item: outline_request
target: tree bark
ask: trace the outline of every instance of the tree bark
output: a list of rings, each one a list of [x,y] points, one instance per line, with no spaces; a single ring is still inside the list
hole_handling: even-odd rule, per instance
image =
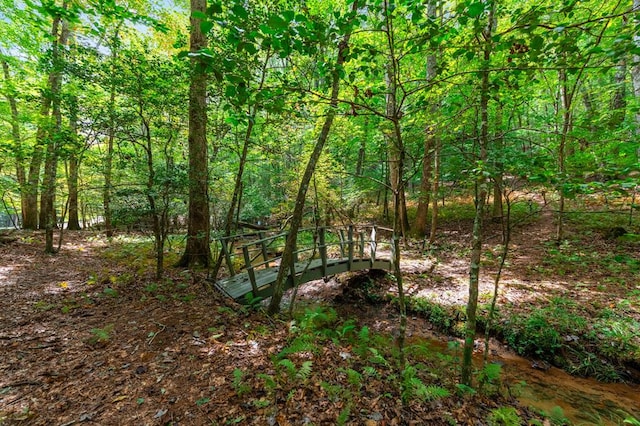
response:
[[[185,251],[177,265],[182,266],[190,266],[200,265],[204,267],[209,267],[211,260],[209,243],[210,223],[208,192],[208,149],[206,136],[207,120],[206,108],[207,76],[202,67],[198,66],[198,61],[194,58],[192,62],[193,68],[189,93],[189,134],[188,138],[189,160],[189,201],[187,242]],[[190,41],[190,51],[195,53],[207,46],[206,38],[200,27],[201,20],[192,16],[191,20]],[[207,0],[191,0],[191,12],[205,13],[207,8]]]
[[[433,158],[434,163],[432,185],[432,199],[431,220],[429,240],[429,244],[433,244],[435,243],[438,220],[438,196],[440,180],[440,166],[441,158],[440,160],[441,142],[438,137],[435,144]]]
[[[119,35],[120,25],[118,24],[111,39],[110,52],[110,70],[111,74],[110,79],[110,91],[108,107],[108,115],[109,113],[107,144],[104,162],[104,168],[103,172],[104,176],[103,201],[103,209],[105,232],[107,237],[113,237],[112,213],[111,204],[113,184],[112,183],[113,167],[114,145],[116,126],[115,112],[116,90],[116,67],[120,43]]]
[[[24,214],[26,199],[26,180],[25,161],[21,138],[19,115],[17,105],[15,88],[10,73],[8,64],[4,58],[0,58],[0,62],[2,66],[4,78],[6,86],[6,91],[5,96],[9,104],[11,115],[11,134],[14,145],[16,176],[20,191],[21,207],[21,213]]]
[[[78,143],[77,121],[78,117],[77,97],[73,96],[70,103],[69,120],[69,125],[71,136],[74,142],[73,147],[69,155],[68,164],[68,177],[67,181],[68,189],[68,221],[67,230],[81,230],[78,205],[79,198],[78,193],[78,184],[80,159],[81,153],[77,151],[81,149]]]
[[[502,222],[503,216],[503,173],[504,165],[501,158],[504,150],[504,135],[502,127],[503,125],[503,104],[498,98],[496,104],[495,123],[496,127],[494,140],[495,140],[493,152],[495,158],[494,165],[495,169],[493,183],[493,193],[492,220],[495,222]]]
[[[633,55],[633,62],[634,64],[631,68],[631,73],[633,85],[633,90],[636,101],[640,100],[640,55]],[[636,26],[640,24],[640,0],[633,0],[634,20],[632,24]],[[636,136],[640,136],[640,109],[637,109],[635,115],[635,124],[636,122],[635,132]],[[637,49],[640,48],[640,32],[634,32],[633,41]],[[636,151],[636,157],[639,162],[640,160],[640,146]]]
[[[62,119],[61,108],[62,66],[61,50],[66,45],[69,34],[68,22],[60,16],[56,16],[53,21],[52,34],[54,38],[52,52],[52,68],[49,90],[51,99],[53,123],[48,136],[41,202],[41,222],[44,221],[45,231],[45,253],[55,253],[53,237],[53,230],[56,224],[56,213],[54,208],[59,144],[61,136]],[[68,7],[66,1],[62,8]]]
[[[463,352],[463,359],[461,371],[461,382],[468,386],[472,386],[472,378],[473,368],[472,359],[477,321],[477,309],[479,289],[480,264],[484,232],[484,209],[487,196],[487,183],[484,173],[479,173],[476,179],[477,194],[476,199],[476,207],[472,237],[472,242],[470,258],[469,281],[469,296],[466,309],[467,320],[465,330],[465,338]],[[492,52],[492,34],[496,24],[495,19],[495,4],[492,2],[486,27],[482,34],[483,42],[483,57],[484,61],[481,72],[480,103],[480,113],[481,117],[480,130],[478,164],[486,163],[489,140],[488,133],[488,108],[490,96],[490,75],[489,64]]]
[[[280,305],[284,291],[285,280],[293,264],[298,230],[302,224],[307,191],[312,177],[329,135],[330,130],[336,114],[340,84],[340,71],[346,60],[346,53],[349,47],[349,42],[352,30],[348,29],[338,46],[338,53],[335,67],[332,72],[331,101],[322,128],[307,164],[299,186],[293,213],[277,277],[273,287],[273,294],[267,311],[271,315],[280,312]],[[355,0],[352,5],[352,12],[356,13],[358,0]]]

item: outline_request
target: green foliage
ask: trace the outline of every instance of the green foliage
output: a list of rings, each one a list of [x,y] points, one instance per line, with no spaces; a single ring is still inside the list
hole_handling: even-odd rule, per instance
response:
[[[245,382],[245,374],[240,368],[235,368],[233,372],[233,377],[232,384],[235,391],[238,396],[241,396],[251,391],[251,387]]]
[[[404,370],[402,376],[402,397],[403,401],[408,402],[413,400],[417,400],[423,402],[428,402],[447,397],[451,394],[447,389],[433,385],[425,385],[422,380],[418,377],[416,367],[408,365]]]
[[[505,426],[518,426],[522,424],[522,420],[514,407],[498,407],[500,408],[493,409],[490,414],[488,419],[489,425],[494,426],[502,425]]]
[[[90,330],[91,335],[92,335],[88,342],[93,345],[100,344],[105,344],[109,342],[111,338],[111,334],[114,328],[114,324],[109,324],[102,328],[95,328]]]

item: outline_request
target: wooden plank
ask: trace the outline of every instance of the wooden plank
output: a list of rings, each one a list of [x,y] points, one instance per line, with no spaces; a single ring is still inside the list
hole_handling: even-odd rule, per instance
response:
[[[378,259],[374,260],[368,259],[356,259],[340,258],[338,259],[314,259],[310,261],[296,262],[294,266],[296,281],[302,283],[319,279],[326,276],[351,271],[358,271],[370,269],[391,269],[391,264],[390,260]],[[214,284],[221,292],[242,303],[246,294],[253,292],[254,296],[269,297],[272,293],[272,287],[276,280],[279,267],[273,267],[267,269],[253,270],[242,272],[234,276],[217,281]],[[291,288],[294,281],[290,272],[285,283],[285,289]],[[253,279],[250,277],[253,272]]]

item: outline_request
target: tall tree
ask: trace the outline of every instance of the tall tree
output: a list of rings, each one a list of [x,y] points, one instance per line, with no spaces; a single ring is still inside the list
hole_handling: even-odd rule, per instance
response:
[[[59,150],[63,139],[62,124],[61,97],[64,46],[66,46],[69,34],[68,22],[61,12],[66,12],[68,5],[66,0],[62,7],[62,11],[54,9],[51,11],[53,15],[52,34],[53,39],[51,59],[51,71],[48,89],[51,105],[52,122],[47,135],[45,165],[41,203],[41,227],[44,221],[45,233],[45,252],[54,254],[53,233],[57,218],[54,206]]]
[[[487,191],[487,184],[484,167],[486,161],[489,142],[489,111],[490,89],[490,62],[493,49],[493,36],[496,25],[496,4],[491,0],[483,4],[486,12],[479,16],[486,16],[486,23],[482,32],[477,36],[482,56],[479,109],[480,117],[479,151],[476,162],[477,166],[476,173],[476,194],[475,202],[476,206],[472,237],[469,274],[469,295],[466,310],[467,324],[466,322],[461,377],[461,382],[468,386],[472,386],[472,374],[473,370],[472,357],[476,332],[476,318],[479,289],[480,264],[484,233],[484,210]]]
[[[353,0],[351,12],[346,23],[345,33],[338,44],[338,51],[336,61],[332,68],[331,75],[331,86],[330,101],[323,124],[299,185],[297,196],[279,270],[273,289],[273,294],[268,309],[268,314],[275,314],[279,312],[284,289],[286,276],[293,265],[298,231],[301,227],[304,211],[307,191],[331,129],[336,113],[340,88],[340,81],[349,48],[349,43],[358,6],[358,0]]]
[[[187,245],[177,266],[185,266],[200,265],[208,267],[211,261],[209,242],[210,224],[208,189],[208,149],[206,136],[207,122],[206,104],[207,84],[207,76],[197,59],[193,58],[191,80],[189,95],[189,203]],[[207,7],[207,0],[191,0],[190,52],[195,53],[207,47],[207,42],[202,30],[200,17],[206,13]]]

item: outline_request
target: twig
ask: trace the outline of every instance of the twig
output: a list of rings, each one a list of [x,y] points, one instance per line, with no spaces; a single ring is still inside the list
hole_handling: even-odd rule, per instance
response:
[[[160,324],[162,323],[155,323],[162,327],[160,331],[154,333],[148,341],[148,345],[152,345],[151,344],[157,335],[166,329],[166,325]]]

